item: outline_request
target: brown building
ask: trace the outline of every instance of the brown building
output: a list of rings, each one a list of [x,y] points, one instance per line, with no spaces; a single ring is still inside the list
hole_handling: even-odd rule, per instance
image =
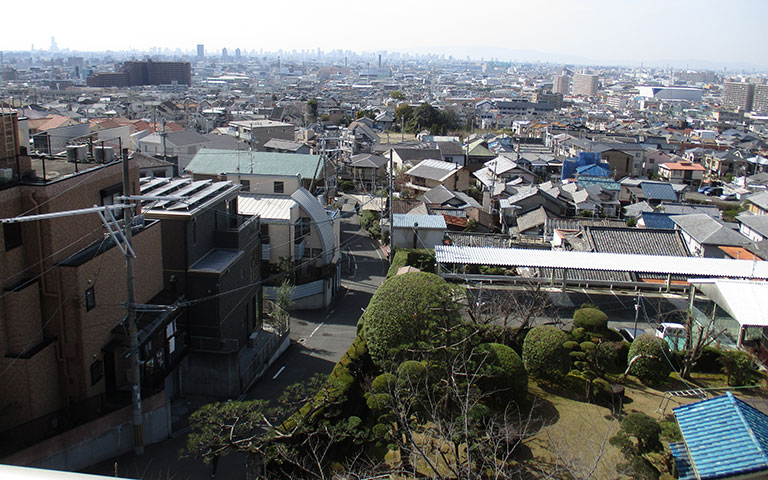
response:
[[[16,447],[25,441],[30,444],[81,422],[92,419],[129,403],[127,339],[124,326],[126,291],[125,257],[106,232],[97,213],[17,223],[4,223],[0,251],[0,422],[0,438],[13,439]],[[113,203],[122,190],[122,162],[106,164],[82,164],[79,171],[46,179],[33,177],[0,185],[0,218],[49,213]],[[159,303],[156,297],[162,289],[161,229],[159,222],[147,222],[134,228],[133,248],[136,252],[136,302],[141,303]],[[158,323],[146,316],[139,321],[141,346],[146,380],[159,380],[152,359],[167,368],[181,354],[183,343],[168,338],[166,327],[176,319],[164,316]],[[138,192],[139,169],[131,164],[130,179],[131,193]],[[174,343],[174,350],[168,356],[168,343]],[[162,388],[161,382],[151,388]],[[0,449],[8,446],[0,441]]]
[[[166,85],[175,83],[191,86],[191,66],[189,62],[160,62],[149,60],[146,61],[129,61],[124,63],[120,72],[98,72],[88,76],[86,80],[87,85],[93,87],[126,87],[146,85]]]

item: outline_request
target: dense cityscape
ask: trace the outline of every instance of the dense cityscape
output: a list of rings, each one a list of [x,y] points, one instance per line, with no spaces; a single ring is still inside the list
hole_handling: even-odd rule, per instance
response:
[[[205,46],[83,52],[60,48],[53,36],[46,47],[0,52],[0,284],[0,478],[226,478],[669,479],[762,478],[768,474],[768,262],[768,125],[768,72],[755,68],[647,64],[600,65],[371,50],[209,48]]]

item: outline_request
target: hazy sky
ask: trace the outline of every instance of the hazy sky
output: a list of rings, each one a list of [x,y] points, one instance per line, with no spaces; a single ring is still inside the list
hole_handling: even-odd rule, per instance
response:
[[[377,1],[325,0],[193,2],[134,0],[120,2],[84,0],[74,2],[39,0],[34,4],[13,0],[5,2],[0,50],[48,49],[52,35],[60,48],[94,51],[99,50],[147,49],[154,46],[192,50],[198,42],[205,44],[207,53],[218,53],[222,47],[252,50],[332,49],[438,52],[450,55],[521,60],[522,54],[505,50],[542,52],[542,60],[587,61],[630,64],[698,60],[768,66],[768,0],[508,0],[450,1],[398,0]]]

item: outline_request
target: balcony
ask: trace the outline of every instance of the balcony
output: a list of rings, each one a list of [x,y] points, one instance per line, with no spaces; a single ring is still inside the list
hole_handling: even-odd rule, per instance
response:
[[[259,235],[260,227],[260,222],[258,217],[235,214],[229,214],[220,211],[216,211],[216,221],[215,244],[217,248],[232,249],[243,249],[243,247],[254,240]]]
[[[295,243],[294,246],[294,260],[302,259],[300,258],[304,257],[306,242],[305,240],[301,240],[299,243]]]

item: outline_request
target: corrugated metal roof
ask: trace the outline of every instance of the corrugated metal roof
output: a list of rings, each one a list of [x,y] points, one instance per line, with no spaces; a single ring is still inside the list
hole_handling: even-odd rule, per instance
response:
[[[209,175],[231,174],[238,173],[245,175],[249,174],[294,176],[298,174],[305,179],[311,179],[315,174],[316,168],[320,178],[322,168],[317,168],[319,156],[315,155],[272,152],[258,152],[212,149],[202,148],[193,158],[184,170],[188,172]]]
[[[708,279],[699,283],[692,281],[695,286],[722,308],[741,325],[756,326],[768,326],[768,283],[742,280]],[[746,262],[751,262],[747,260],[742,260]]]
[[[402,214],[393,214],[393,228],[412,228],[416,226],[421,229],[447,229],[446,224],[442,215],[424,215]]]
[[[191,271],[219,273],[225,270],[237,257],[243,253],[241,250],[236,250],[214,249],[192,265],[189,269]]]
[[[539,250],[445,246],[439,245],[435,247],[436,261],[441,263],[536,267],[545,268],[564,268],[582,270],[605,270],[609,271],[687,275],[693,277],[722,277],[768,279],[768,262],[755,262],[743,260],[721,259],[698,257],[680,257],[584,252]]]
[[[674,412],[687,448],[688,457],[699,479],[711,479],[733,477],[768,470],[768,417],[745,402],[734,397],[731,391],[722,396],[674,408]]]
[[[283,196],[281,197],[269,196],[242,195],[238,197],[238,213],[251,216],[256,215],[265,220],[275,220],[283,222],[289,222],[291,218],[291,209],[298,204],[293,199]]]

